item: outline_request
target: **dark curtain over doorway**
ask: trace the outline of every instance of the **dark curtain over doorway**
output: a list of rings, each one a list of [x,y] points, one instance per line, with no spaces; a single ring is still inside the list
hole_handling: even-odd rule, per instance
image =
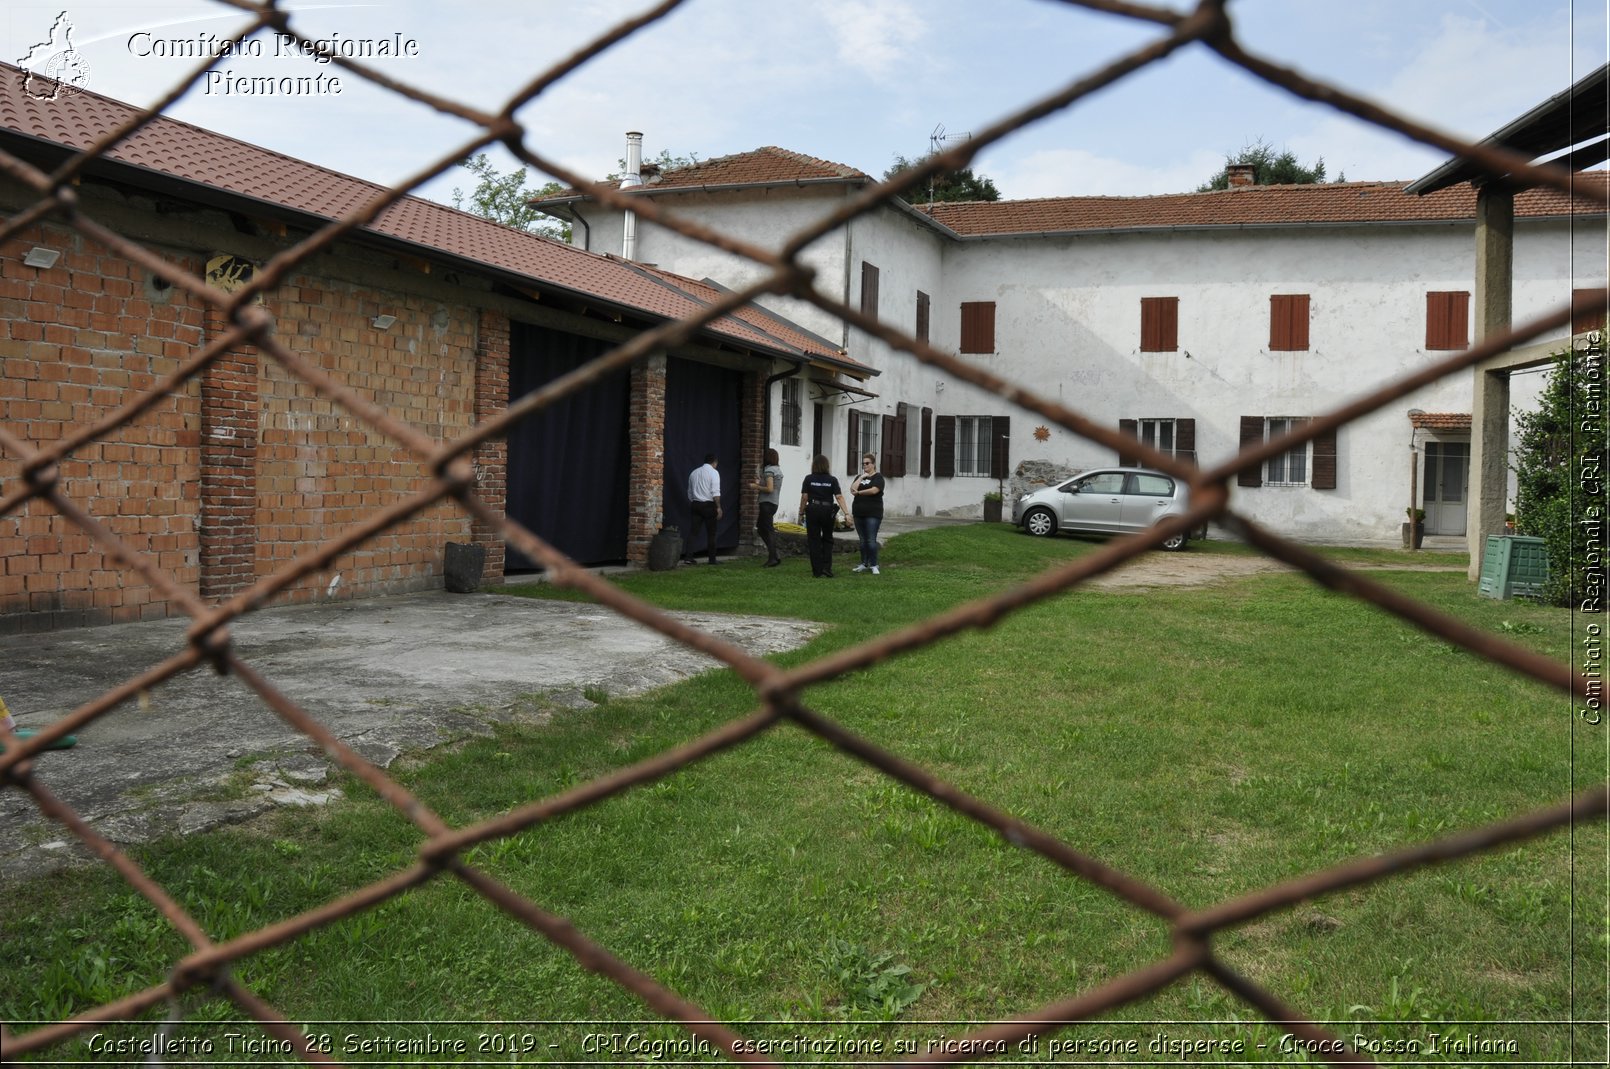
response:
[[[508,435],[508,515],[582,564],[618,562],[626,560],[629,464],[627,437],[629,374],[621,371],[521,421]],[[513,321],[510,338],[510,396],[511,402],[598,356],[610,347],[606,342]],[[539,567],[510,544],[506,551],[507,569],[516,571]]]
[[[712,365],[672,358],[667,366],[664,501],[666,523],[682,529],[685,555],[702,555],[705,545],[702,527],[695,532],[687,494],[688,477],[708,452],[717,454],[722,491],[722,514],[717,533],[717,548],[727,550],[739,545],[741,535],[738,517],[742,494],[751,492],[739,484],[743,374]]]

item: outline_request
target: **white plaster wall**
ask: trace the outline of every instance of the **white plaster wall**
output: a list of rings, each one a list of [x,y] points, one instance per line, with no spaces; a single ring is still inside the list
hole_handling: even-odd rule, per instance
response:
[[[1424,351],[1426,291],[1473,289],[1474,243],[1470,226],[1375,226],[1214,231],[963,242],[946,258],[947,313],[952,333],[962,300],[996,300],[998,356],[975,358],[997,372],[1114,427],[1123,418],[1196,418],[1198,457],[1208,467],[1237,451],[1240,415],[1312,416],[1452,354]],[[1233,501],[1244,514],[1294,538],[1333,541],[1396,541],[1410,493],[1410,411],[1469,412],[1469,377],[1462,373],[1416,392],[1342,429],[1338,441],[1338,485],[1335,490],[1283,487],[1236,488]],[[1575,266],[1564,225],[1521,222],[1517,228],[1515,308],[1517,322],[1564,298],[1596,264],[1602,282],[1604,243],[1578,235]],[[1035,442],[1035,418],[1013,421],[1012,456],[1083,468],[1115,463],[1115,453],[1054,426],[1049,441]],[[1310,294],[1310,349],[1300,352],[1269,351],[1269,296],[1276,293]],[[1139,352],[1140,297],[1179,297],[1179,353]]]
[[[655,205],[770,252],[778,251],[792,235],[812,225],[839,207],[846,195],[843,186],[822,186],[780,191],[770,190],[675,194],[655,198]],[[762,279],[768,272],[759,262],[694,239],[639,217],[637,221],[637,254],[634,260],[696,279],[710,278],[734,290]],[[815,271],[816,286],[822,293],[843,300],[850,272],[846,255],[846,236],[841,229],[807,246],[800,259]],[[842,321],[796,298],[769,296],[757,303],[843,347],[846,331]],[[592,228],[589,236],[580,225],[572,227],[572,242],[579,245],[587,238],[589,251],[621,256],[623,238],[622,215],[591,203],[580,208]]]
[[[1240,415],[1312,416],[1452,354],[1424,351],[1426,291],[1474,289],[1474,233],[1471,224],[1256,228],[959,241],[944,238],[890,208],[812,244],[805,252],[821,290],[858,307],[862,260],[880,269],[880,319],[904,331],[914,330],[916,290],[931,296],[931,342],[954,352],[959,344],[959,308],[963,301],[995,301],[997,353],[970,357],[982,367],[1114,428],[1125,418],[1195,418],[1199,461],[1209,467],[1237,452]],[[768,297],[762,304],[844,346],[852,356],[882,371],[867,384],[879,397],[855,402],[858,411],[893,415],[899,401],[911,405],[907,478],[889,480],[889,511],[977,514],[992,478],[918,478],[920,414],[1011,416],[1011,464],[1037,459],[1076,469],[1111,465],[1116,455],[1033,414],[933,370],[803,302]],[[1335,490],[1269,486],[1235,489],[1235,508],[1288,537],[1331,542],[1396,542],[1410,494],[1410,410],[1469,413],[1471,385],[1463,372],[1415,392],[1343,428],[1338,437],[1338,484]],[[1516,227],[1514,310],[1517,323],[1569,298],[1571,289],[1604,284],[1607,273],[1604,228],[1519,220]],[[842,202],[840,188],[676,196],[663,201],[715,228],[771,249]],[[714,278],[734,288],[760,276],[759,266],[639,220],[639,258],[685,275]],[[1270,294],[1310,294],[1310,349],[1300,352],[1269,351]],[[1140,353],[1140,297],[1179,297],[1179,353]],[[812,413],[807,395],[801,447],[782,451],[787,479],[781,514],[794,517],[798,481],[809,468]],[[844,409],[831,397],[823,444],[841,480],[847,471]],[[619,217],[593,220],[593,251],[619,251]],[[1516,379],[1511,402],[1522,408],[1535,397],[1539,378]],[[772,428],[779,428],[778,391],[772,391]],[[1046,442],[1033,437],[1042,423],[1051,429]]]

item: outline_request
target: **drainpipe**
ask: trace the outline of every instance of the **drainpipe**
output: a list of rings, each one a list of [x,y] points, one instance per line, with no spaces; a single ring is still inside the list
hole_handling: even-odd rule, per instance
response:
[[[582,228],[584,233],[583,241],[580,247],[585,251],[591,251],[590,234],[590,226],[577,210],[572,205],[572,225],[579,224]],[[572,236],[572,244],[574,244],[574,240]]]
[[[852,262],[853,245],[851,233],[852,222],[846,222],[844,226],[843,283],[843,304],[851,306]],[[849,350],[850,338],[850,327],[847,320],[841,322],[841,350],[847,354]]]
[[[770,431],[770,388],[776,383],[797,374],[806,363],[802,360],[793,363],[783,371],[767,378],[763,385],[763,448],[771,446]]]
[[[634,131],[626,133],[627,143],[627,164],[626,173],[618,188],[625,190],[642,186],[641,167],[643,133]],[[626,261],[636,260],[636,213],[628,209],[624,214],[622,256]]]

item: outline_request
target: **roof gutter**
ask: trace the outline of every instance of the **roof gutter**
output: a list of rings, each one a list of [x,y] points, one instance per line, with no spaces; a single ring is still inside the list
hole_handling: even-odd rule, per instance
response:
[[[770,376],[763,381],[763,427],[762,440],[769,449],[771,424],[771,388],[778,382],[796,375],[806,366],[807,361],[801,359],[796,361],[790,360],[790,366],[783,371]]]

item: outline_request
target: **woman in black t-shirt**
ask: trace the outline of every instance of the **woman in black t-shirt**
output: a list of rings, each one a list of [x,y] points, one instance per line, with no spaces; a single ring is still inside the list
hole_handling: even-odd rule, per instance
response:
[[[832,568],[833,539],[832,532],[834,519],[840,509],[847,511],[839,482],[830,472],[830,463],[826,455],[817,455],[813,460],[811,472],[803,481],[800,502],[800,515],[804,518],[813,577],[835,577]]]
[[[875,575],[879,574],[879,555],[878,532],[883,514],[884,477],[876,469],[876,456],[867,452],[862,459],[862,473],[852,481],[851,490],[853,498],[852,514],[860,545],[861,563],[853,570],[857,572],[868,571]]]

